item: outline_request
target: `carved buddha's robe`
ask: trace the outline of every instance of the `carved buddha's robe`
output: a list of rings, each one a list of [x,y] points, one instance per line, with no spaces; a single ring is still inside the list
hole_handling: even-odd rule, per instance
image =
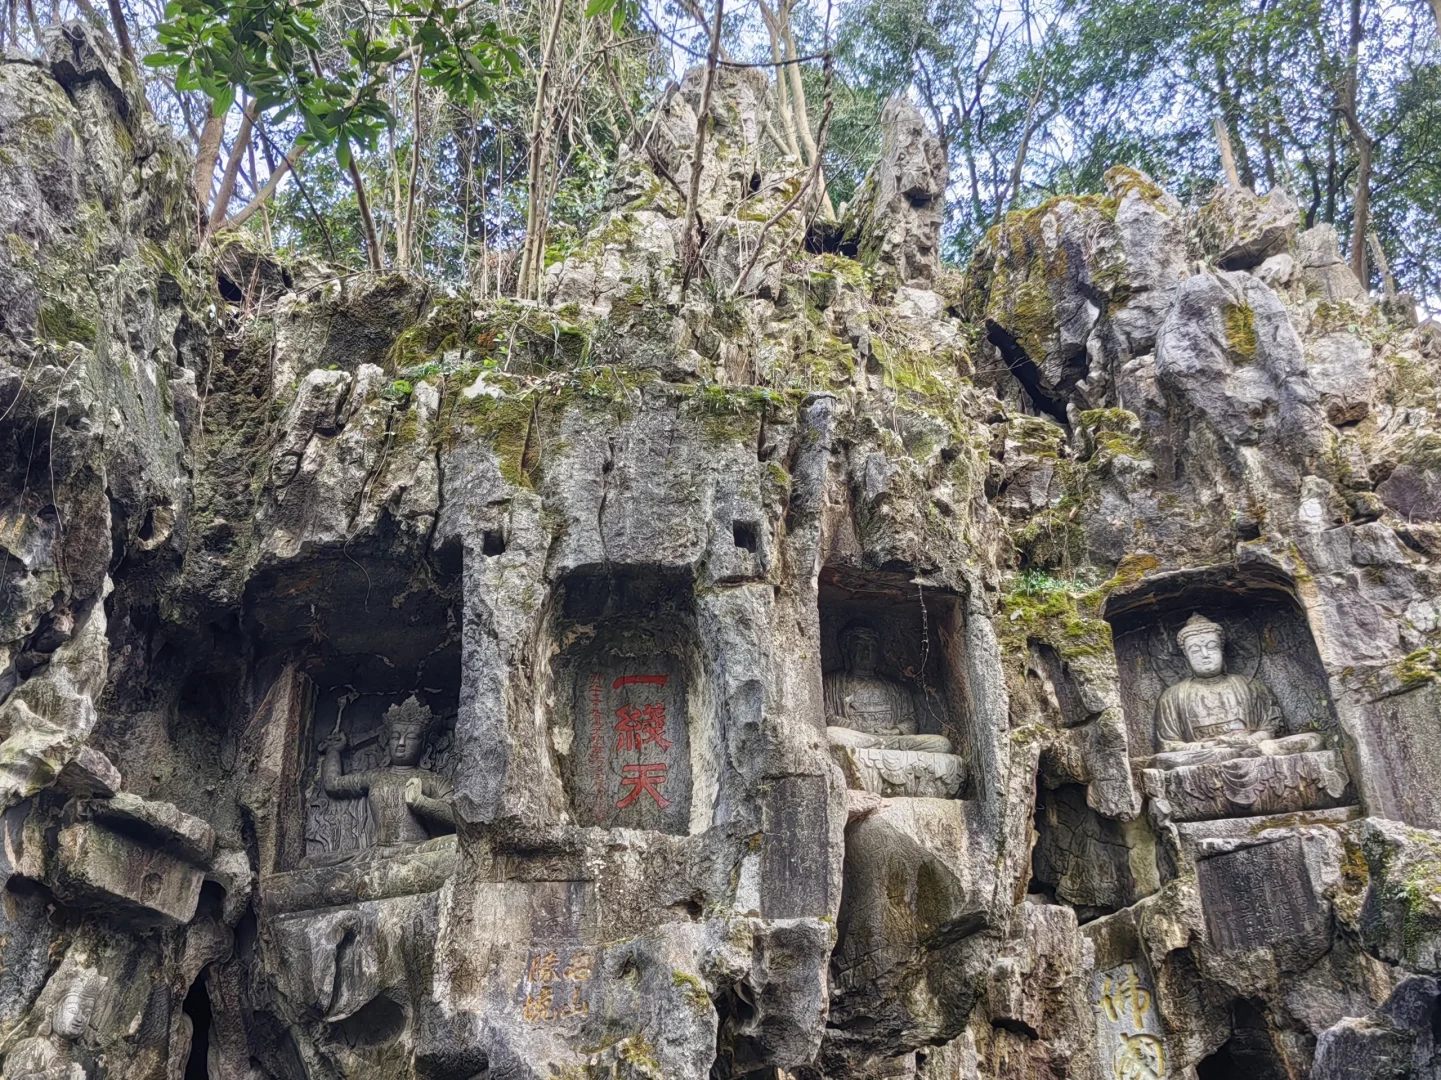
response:
[[[6,1057],[3,1072],[4,1080],[87,1080],[87,1070],[71,1057],[68,1046],[63,1044],[53,1035],[32,1037],[20,1041]]]
[[[1314,731],[1276,738],[1284,717],[1271,690],[1259,679],[1224,673],[1213,676],[1191,676],[1166,689],[1157,704],[1155,721],[1162,752],[1152,759],[1152,767],[1167,768],[1218,763],[1244,757],[1271,756],[1317,751],[1324,747],[1324,738]],[[1222,740],[1263,734],[1244,746],[1227,746]]]
[[[824,696],[828,738],[832,743],[860,748],[878,748],[946,753],[951,753],[951,743],[943,735],[919,735],[914,697],[907,687],[886,678],[838,672],[824,677]]]
[[[453,823],[440,807],[431,805],[450,798],[452,786],[444,777],[423,768],[394,766],[350,773],[332,778],[326,785],[326,792],[333,797],[366,797],[375,828],[376,846],[382,848],[424,842],[440,831],[452,831]],[[420,778],[427,805],[413,808],[404,800],[407,782]]]
[[[1269,688],[1260,680],[1232,674],[1220,674],[1209,678],[1193,677],[1181,681],[1165,690],[1158,703],[1156,715],[1156,730],[1163,747],[1168,743],[1194,743],[1263,730],[1275,731],[1282,721],[1281,710]]]

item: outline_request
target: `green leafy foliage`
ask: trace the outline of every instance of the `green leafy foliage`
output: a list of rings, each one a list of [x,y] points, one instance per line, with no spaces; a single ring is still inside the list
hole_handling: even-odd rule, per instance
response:
[[[323,0],[168,0],[164,20],[155,29],[159,48],[145,58],[149,66],[174,70],[177,90],[198,90],[208,97],[217,116],[225,113],[242,90],[252,98],[251,107],[276,127],[298,114],[304,125],[303,142],[309,146],[333,147],[340,167],[349,169],[355,147],[375,150],[381,135],[397,121],[383,94],[385,69],[404,60],[416,65],[422,78],[441,89],[448,99],[467,106],[489,97],[496,82],[520,68],[515,39],[503,34],[493,21],[478,22],[465,18],[461,8],[441,0],[391,0],[383,36],[372,33],[373,22],[363,22],[343,36],[344,63],[322,67],[318,14]]]

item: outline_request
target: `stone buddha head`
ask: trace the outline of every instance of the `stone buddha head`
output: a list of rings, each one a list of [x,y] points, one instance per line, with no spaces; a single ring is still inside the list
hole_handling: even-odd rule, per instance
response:
[[[90,969],[82,969],[71,979],[59,1001],[54,1005],[51,1015],[51,1032],[63,1038],[74,1040],[81,1037],[89,1025],[100,995],[109,980]]]
[[[843,631],[841,642],[847,673],[863,677],[874,677],[880,656],[880,637],[878,632],[869,625],[857,623],[849,626]]]
[[[1195,677],[1208,678],[1222,674],[1224,670],[1224,630],[1220,625],[1197,613],[1193,613],[1177,634],[1177,640]]]
[[[419,764],[424,751],[427,734],[434,718],[429,708],[418,700],[414,695],[403,702],[392,706],[385,712],[385,744],[391,766],[414,767]]]

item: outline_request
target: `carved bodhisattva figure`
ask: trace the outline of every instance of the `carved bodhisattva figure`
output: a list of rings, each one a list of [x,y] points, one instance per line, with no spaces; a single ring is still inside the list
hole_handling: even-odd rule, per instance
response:
[[[1158,701],[1155,720],[1160,752],[1152,760],[1150,767],[1164,769],[1223,762],[1238,758],[1297,754],[1325,749],[1323,735],[1313,732],[1277,737],[1283,714],[1269,688],[1261,680],[1224,672],[1224,628],[1195,612],[1176,635],[1192,674],[1166,689]]]
[[[3,1080],[87,1080],[88,1070],[77,1059],[77,1045],[86,1032],[102,991],[109,980],[90,969],[81,969],[71,978],[59,1000],[52,1007],[45,1029],[39,1034],[20,1041],[4,1058]]]
[[[446,778],[419,766],[432,716],[430,710],[414,697],[389,708],[384,717],[389,766],[344,774],[340,754],[347,741],[343,732],[334,732],[323,745],[324,755],[321,767],[321,784],[331,798],[367,798],[375,833],[375,847],[381,851],[406,847],[455,830],[453,811],[450,801],[451,785]]]
[[[880,640],[877,631],[863,624],[855,624],[845,629],[841,641],[846,669],[824,677],[824,696],[828,739],[831,745],[866,749],[873,748],[950,754],[953,750],[950,741],[942,735],[919,734],[913,695],[909,688],[876,672],[880,652]]]

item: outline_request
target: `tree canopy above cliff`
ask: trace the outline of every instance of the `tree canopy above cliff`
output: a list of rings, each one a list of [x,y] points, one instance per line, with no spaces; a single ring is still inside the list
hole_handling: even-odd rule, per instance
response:
[[[2,0],[0,34],[9,48],[30,46],[42,23],[79,15],[119,30],[121,47],[148,64],[151,104],[196,151],[202,233],[243,226],[275,244],[358,265],[391,266],[467,282],[484,294],[536,292],[542,267],[580,242],[606,196],[621,146],[645,144],[650,101],[688,65],[762,66],[774,76],[766,152],[794,157],[802,170],[823,159],[806,206],[823,218],[851,196],[878,151],[880,108],[893,94],[908,94],[922,107],[946,146],[951,168],[947,256],[959,262],[1003,215],[1061,194],[1095,191],[1111,164],[1139,166],[1182,196],[1202,195],[1225,177],[1220,150],[1224,130],[1239,182],[1260,191],[1284,186],[1302,207],[1305,223],[1333,222],[1379,287],[1378,251],[1398,284],[1431,303],[1441,296],[1441,0],[761,0],[734,0],[722,8],[696,0],[389,0],[382,4],[337,0],[111,0],[107,15],[85,0]]]

